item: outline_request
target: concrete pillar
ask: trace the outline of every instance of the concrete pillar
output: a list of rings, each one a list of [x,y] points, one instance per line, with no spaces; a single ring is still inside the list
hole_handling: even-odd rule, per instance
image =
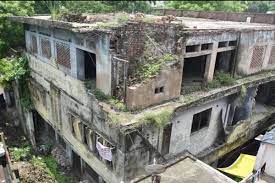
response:
[[[204,77],[207,83],[212,81],[213,79],[213,77],[215,69],[216,58],[217,56],[218,42],[214,42],[213,45],[213,50],[211,55],[207,56],[206,64],[205,69],[205,73]]]
[[[80,165],[81,175],[85,174],[84,173],[85,166],[85,162],[81,157],[80,159]]]
[[[71,66],[71,75],[76,78],[77,78],[77,62],[76,51],[75,42],[73,38],[72,41],[70,44],[70,50]]]
[[[56,130],[54,130],[55,132],[55,138],[56,144],[59,144],[59,138],[58,134]]]
[[[103,92],[108,95],[111,95],[111,86],[112,74],[112,70],[111,72],[112,66],[111,57],[109,51],[109,37],[107,36],[99,36],[96,42],[96,88],[100,89]]]
[[[69,144],[66,142],[66,156],[67,156],[69,160],[71,165],[73,164],[73,161],[72,150]]]
[[[27,133],[31,142],[32,145],[34,149],[36,149],[36,145],[35,132],[33,118],[33,113],[29,111],[25,111],[24,113],[26,121],[26,125]]]
[[[5,88],[4,91],[4,96],[5,102],[7,107],[11,107],[12,106],[9,90],[8,92]]]
[[[262,68],[266,69],[270,69],[268,66],[268,62],[269,62],[272,49],[272,47],[274,43],[273,42],[269,42],[269,43],[266,48],[264,58],[263,64]]]

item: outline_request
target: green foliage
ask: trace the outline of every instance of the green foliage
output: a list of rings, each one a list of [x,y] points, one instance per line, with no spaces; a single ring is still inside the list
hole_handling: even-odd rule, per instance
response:
[[[59,14],[59,11],[62,7],[72,13],[108,13],[125,11],[126,12],[148,12],[151,10],[151,6],[146,2],[140,1],[114,1],[116,2],[108,1],[43,1],[37,2],[35,2],[35,9],[37,13],[50,13],[55,16]]]
[[[17,58],[4,58],[0,59],[0,85],[4,87],[8,87],[10,85],[11,81],[18,79],[21,79],[25,77],[29,74],[27,59],[26,57],[21,57]]]
[[[97,100],[102,101],[106,101],[111,97],[109,96],[104,94],[101,90],[97,89],[96,88],[93,92],[93,93]]]
[[[28,61],[26,56],[23,56],[23,57],[16,58],[18,57],[0,59],[0,85],[7,88],[11,87],[11,82],[15,80],[18,80],[19,84],[20,96],[20,100],[21,104],[24,109],[29,110],[33,108],[33,104],[31,98],[30,93],[27,82],[27,78],[29,77],[30,71],[28,65]]]
[[[32,149],[30,145],[27,145],[19,148],[15,147],[9,148],[10,153],[12,158],[14,161],[18,161],[27,160],[31,158]]]
[[[19,45],[23,46],[24,40],[24,36],[23,25],[19,23],[12,22],[7,19],[8,16],[16,15],[17,16],[24,16],[33,15],[34,13],[34,7],[33,9],[34,2],[32,1],[0,1],[0,33],[1,31],[0,38],[0,58],[2,58],[7,55],[8,52],[10,47],[16,47]]]
[[[46,170],[46,171],[50,176],[55,178],[58,183],[68,183],[72,182],[72,181],[71,177],[65,176],[61,174],[58,167],[58,163],[54,157],[50,156],[40,156],[42,157],[33,156],[31,161],[34,165],[42,168]]]
[[[143,118],[139,121],[141,121],[145,123],[153,123],[159,128],[164,127],[171,119],[173,112],[174,111],[167,109],[165,109],[161,111],[156,113],[149,113],[145,114]]]
[[[204,11],[216,11],[235,12],[241,12],[246,10],[247,8],[247,3],[242,1],[198,1],[172,1],[166,3],[166,7],[171,8],[187,10]]]
[[[108,103],[112,106],[113,106],[115,110],[122,111],[127,111],[126,107],[123,102],[113,97],[112,98],[108,100]]]
[[[275,9],[275,2],[271,1],[206,1],[169,1],[171,2],[166,2],[165,7],[179,9],[187,10],[206,11],[215,11],[234,12],[250,12],[265,13],[268,11],[274,11]]]
[[[108,116],[113,124],[118,124],[120,120],[118,116],[114,114],[110,113]]]
[[[127,110],[125,105],[122,101],[108,95],[104,94],[101,90],[97,89],[96,88],[93,92],[93,93],[97,100],[106,102],[106,103],[110,104],[112,108],[118,111],[122,111],[126,112]]]
[[[164,64],[172,61],[176,59],[170,54],[166,54],[161,57],[163,58],[157,59],[158,58],[148,57],[146,60],[146,64],[143,64],[139,65],[134,74],[137,79],[138,82],[140,82],[157,75],[161,68]]]
[[[207,85],[207,89],[217,88],[223,86],[231,85],[235,84],[235,78],[233,78],[230,74],[222,72],[217,72],[214,77],[213,81],[211,82]]]
[[[117,22],[121,24],[122,24],[126,23],[129,19],[130,18],[128,14],[127,14],[122,13],[118,15],[117,20],[118,18]]]

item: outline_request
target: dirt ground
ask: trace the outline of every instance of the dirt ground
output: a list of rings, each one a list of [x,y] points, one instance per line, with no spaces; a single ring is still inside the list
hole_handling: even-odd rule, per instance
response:
[[[34,163],[31,157],[20,160],[16,160],[11,154],[11,158],[13,165],[13,167],[19,170],[20,180],[23,183],[54,183],[59,182],[63,183],[62,177],[71,177],[71,172],[65,169],[61,170],[61,167],[59,173],[61,176],[58,175],[60,180],[62,181],[58,181],[55,176],[51,175],[51,174],[47,168],[43,168],[43,166],[39,166]],[[24,135],[19,125],[18,114],[14,109],[9,109],[9,111],[4,110],[0,110],[0,131],[4,132],[5,141],[9,149],[13,148],[17,148],[19,149],[26,146],[29,142]],[[55,148],[54,152],[57,157],[61,157],[60,152]],[[78,182],[77,180],[71,179],[70,182]],[[65,178],[64,182],[69,183]],[[60,164],[60,159],[56,161]],[[39,156],[37,156],[37,157],[39,161]],[[63,162],[64,164],[64,159]]]

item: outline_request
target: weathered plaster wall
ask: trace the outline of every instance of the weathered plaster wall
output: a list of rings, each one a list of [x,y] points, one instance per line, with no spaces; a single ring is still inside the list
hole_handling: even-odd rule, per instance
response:
[[[45,62],[53,65],[57,65],[56,60],[56,53],[54,45],[55,41],[62,42],[69,45],[70,49],[70,68],[67,68],[59,64],[57,68],[65,73],[79,79],[83,79],[83,72],[84,64],[83,60],[79,59],[79,52],[77,52],[77,49],[84,50],[96,54],[96,87],[102,91],[106,94],[111,94],[111,77],[112,71],[111,57],[109,51],[109,35],[105,34],[95,35],[92,34],[88,35],[83,35],[74,33],[60,29],[46,29],[43,27],[29,26],[29,30],[33,32],[26,31],[26,47],[29,48],[30,40],[30,33],[37,36],[38,53],[36,56],[41,60]],[[40,37],[46,36],[37,33],[45,33],[47,38],[51,41],[51,48],[52,58],[49,60],[41,56],[40,41]]]
[[[223,98],[223,99],[199,106],[189,109],[185,111],[176,113],[176,114],[172,121],[173,126],[172,127],[172,131],[170,144],[171,144],[169,153],[174,155],[183,151],[183,150],[187,150],[196,155],[203,150],[210,147],[215,141],[218,135],[222,121],[221,120],[221,109],[225,108],[227,104],[227,98]],[[211,108],[212,108],[212,111],[210,119],[209,126],[202,129],[191,134],[191,129],[192,125],[193,115],[197,113],[205,110]]]
[[[175,63],[175,64],[168,66],[165,65],[159,74],[154,78],[149,80],[144,83],[128,87],[127,89],[126,100],[126,104],[128,109],[130,109],[143,108],[151,105],[160,103],[163,101],[175,98],[180,96],[181,87],[182,73],[182,63]],[[162,87],[163,87],[163,92],[157,93],[156,94],[154,89]]]
[[[118,128],[110,126],[110,124],[107,120],[105,115],[102,111],[94,97],[85,90],[83,82],[63,73],[63,72],[46,63],[42,62],[31,55],[29,63],[34,72],[31,72],[31,76],[36,84],[31,87],[38,90],[36,85],[40,85],[40,91],[43,87],[47,97],[46,108],[41,100],[40,102],[34,98],[35,108],[44,119],[46,121],[52,125],[60,134],[74,151],[98,173],[106,182],[119,182],[119,179],[125,175],[121,167],[124,167],[124,156],[120,149],[121,140],[119,136]],[[72,135],[69,118],[69,112],[76,114],[92,129],[93,129],[116,145],[116,149],[114,155],[114,160],[115,164],[114,171],[109,170],[103,162],[96,158],[94,154],[88,150],[86,146]],[[54,110],[61,113],[59,114],[52,111],[55,108],[51,105],[56,105],[61,105]],[[52,90],[59,90],[60,94],[54,95]],[[61,124],[56,120],[60,118]],[[58,103],[54,104],[53,101]],[[122,156],[118,156],[119,153]]]
[[[271,52],[272,46],[274,46],[275,45],[274,40],[274,32],[272,31],[251,31],[247,32],[242,32],[239,44],[237,59],[237,62],[236,73],[240,75],[247,75],[252,74],[258,72],[262,70],[268,70],[273,69],[275,68],[274,63],[270,64],[269,63]],[[259,66],[252,68],[250,67],[253,54],[253,50],[255,46],[264,46],[263,59],[258,59],[257,64]]]
[[[275,177],[275,155],[274,157],[275,149],[275,145],[273,144],[262,142],[261,141],[261,145],[258,151],[255,165],[254,170],[258,170],[262,168],[262,167],[266,162],[265,173],[273,177]]]

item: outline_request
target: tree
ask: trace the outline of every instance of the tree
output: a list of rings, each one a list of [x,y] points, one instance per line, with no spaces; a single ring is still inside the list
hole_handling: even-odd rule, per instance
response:
[[[0,58],[4,57],[7,53],[8,52],[10,47],[15,47],[18,45],[22,45],[24,39],[23,26],[24,25],[9,21],[6,17],[14,15],[21,16],[26,16],[34,14],[34,11],[33,6],[34,2],[32,1],[0,1]]]
[[[216,11],[235,12],[241,12],[247,9],[247,3],[242,1],[172,1],[170,2],[166,2],[166,7],[171,8],[187,10],[207,11]]]
[[[247,11],[250,12],[265,13],[268,11],[269,7],[267,2],[265,1],[250,1],[249,3],[248,1],[248,6]]]

